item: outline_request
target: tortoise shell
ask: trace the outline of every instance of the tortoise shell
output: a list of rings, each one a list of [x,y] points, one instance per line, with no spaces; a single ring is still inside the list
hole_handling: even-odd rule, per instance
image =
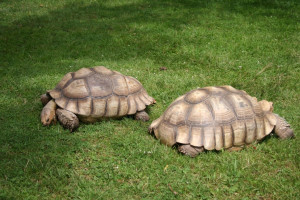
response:
[[[219,150],[251,143],[257,140],[261,140],[272,131],[276,122],[276,118],[272,112],[273,108],[271,103],[264,100],[260,102],[254,97],[249,96],[245,91],[238,90],[230,86],[223,86],[219,87],[207,87],[193,90],[178,98],[170,105],[160,118],[152,122],[149,128],[150,132],[154,131],[155,136],[168,146],[172,146],[177,143],[184,144],[189,144],[196,147],[203,147],[207,150]]]
[[[75,72],[71,72],[66,74],[53,90],[48,91],[48,93],[55,101],[58,106],[80,116],[96,118],[103,117],[118,117],[126,115],[134,114],[138,111],[144,110],[147,105],[153,104],[155,100],[149,96],[139,81],[132,77],[123,75],[119,72],[113,71],[102,66],[91,68],[82,68]]]

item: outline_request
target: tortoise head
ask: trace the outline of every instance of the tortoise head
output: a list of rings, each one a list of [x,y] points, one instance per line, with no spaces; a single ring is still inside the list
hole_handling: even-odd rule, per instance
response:
[[[53,122],[54,124],[56,121],[56,117],[55,113],[56,109],[56,105],[54,101],[55,100],[50,100],[52,101],[49,101],[43,109],[41,113],[41,121],[44,126],[48,126],[49,125]]]

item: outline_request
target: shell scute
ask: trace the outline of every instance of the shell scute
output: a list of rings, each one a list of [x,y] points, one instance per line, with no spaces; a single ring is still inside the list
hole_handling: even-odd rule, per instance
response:
[[[203,146],[203,140],[202,129],[203,128],[194,126],[193,128],[192,126],[191,133],[190,144],[194,146],[199,147]]]
[[[136,78],[131,77],[127,76],[129,77],[125,77],[128,87],[129,91],[130,94],[138,92],[141,88],[141,86],[140,82],[135,79]]]
[[[249,119],[245,121],[246,131],[247,135],[246,133],[245,143],[248,144],[249,144],[255,141],[256,139],[256,124],[254,119]]]
[[[81,68],[81,69],[75,72],[73,76],[74,79],[84,78],[94,73],[93,72],[93,71],[87,68]]]
[[[204,148],[208,150],[212,150],[215,149],[215,141],[214,128],[212,127],[205,127],[203,131],[204,133]]]
[[[186,101],[193,104],[202,102],[202,101],[206,99],[209,95],[207,91],[202,89],[196,89],[198,90],[194,90],[189,93],[185,96],[185,101]]]
[[[190,130],[190,127],[186,125],[182,125],[184,126],[179,126],[177,129],[176,142],[183,144],[188,144],[189,142],[189,138],[190,138],[189,134]]]
[[[66,83],[72,79],[72,72],[68,72],[70,73],[67,73],[57,85],[56,88],[58,89],[62,89],[64,87]]]
[[[252,118],[255,116],[255,113],[254,113],[250,104],[243,96],[235,94],[231,94],[231,95],[226,96],[226,98],[230,104],[233,108],[238,119],[242,120]]]
[[[119,98],[117,96],[113,95],[111,96],[107,99],[107,103],[106,107],[107,106],[105,115],[106,117],[110,117],[117,116],[119,107]]]
[[[176,125],[185,123],[186,116],[188,111],[189,105],[183,102],[180,102],[170,107],[169,108],[165,113],[164,116],[164,120],[169,122],[171,124]]]
[[[204,103],[200,103],[195,105],[191,108],[191,109],[190,113],[188,117],[188,120],[190,123],[204,126],[205,125],[212,124],[214,119],[213,120],[213,116],[207,105]]]
[[[78,99],[78,104],[79,110],[78,114],[85,116],[89,116],[91,114],[92,108],[92,100],[89,96],[88,98],[82,99]]]
[[[212,110],[214,114],[214,121],[220,124],[228,124],[236,120],[236,116],[233,109],[230,106],[226,101],[225,99],[218,96],[216,96],[209,99],[209,102],[212,108]]]
[[[112,83],[109,77],[98,74],[94,74],[94,75],[88,77],[87,80],[87,81],[89,88],[92,97],[103,97],[111,95],[113,91]]]
[[[162,122],[158,128],[159,129],[155,129],[154,132],[157,138],[164,144],[169,145],[167,146],[172,146],[176,143],[175,136],[176,133],[175,132],[174,127],[164,122]]]
[[[236,121],[232,123],[232,130],[234,134],[233,143],[234,146],[239,146],[243,145],[246,137],[246,134],[245,125],[243,121]]]
[[[112,79],[113,83],[113,92],[116,94],[122,96],[120,95],[126,96],[130,93],[129,92],[127,84],[125,79],[124,76],[123,76],[119,74],[115,74],[117,75],[113,75],[111,79]]]
[[[107,67],[102,66],[98,66],[93,68],[97,73],[104,75],[112,75],[114,72],[112,70],[105,68]]]
[[[74,99],[81,98],[85,98],[89,96],[89,91],[88,91],[86,83],[84,79],[77,79],[70,83],[67,87],[63,89],[63,95],[68,98]]]

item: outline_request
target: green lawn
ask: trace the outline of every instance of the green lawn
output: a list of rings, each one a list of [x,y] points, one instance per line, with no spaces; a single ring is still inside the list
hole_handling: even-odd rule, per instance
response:
[[[164,0],[118,0],[112,1],[78,0],[45,1],[39,0],[0,0],[0,199],[300,199],[300,22],[300,1],[284,0],[243,0],[237,1],[223,0]],[[292,140],[280,140],[274,135],[239,152],[206,152],[193,159],[179,154],[177,150],[165,146],[146,132],[152,120],[157,119],[174,99],[192,89],[199,87],[227,84],[246,91],[251,95],[274,102],[275,112],[286,118],[295,131],[296,138]],[[103,65],[109,68],[137,78],[144,86],[148,93],[156,99],[157,104],[148,108],[151,120],[147,122],[134,121],[132,117],[125,117],[121,120],[112,120],[90,124],[81,124],[76,132],[70,133],[58,124],[48,127],[42,127],[39,117],[42,107],[38,97],[47,90],[52,89],[67,72],[98,65]],[[159,70],[161,66],[168,67],[164,72]]]

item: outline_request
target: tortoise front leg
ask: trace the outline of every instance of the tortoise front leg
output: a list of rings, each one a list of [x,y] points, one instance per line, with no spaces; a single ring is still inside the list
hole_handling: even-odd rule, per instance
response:
[[[195,157],[200,153],[204,151],[204,148],[202,147],[194,147],[190,145],[181,145],[178,147],[178,151],[186,155],[191,157]]]
[[[143,111],[139,111],[135,114],[135,118],[136,120],[140,120],[146,122],[144,121],[149,121],[150,117],[149,116],[145,111],[144,109]]]
[[[56,108],[56,104],[54,100],[52,100],[48,102],[44,107],[41,113],[41,121],[44,126],[48,126],[49,125],[53,122],[55,123],[56,121],[56,117],[55,112]]]
[[[79,124],[79,120],[77,116],[73,113],[69,111],[62,109],[57,109],[56,111],[56,115],[58,116],[59,123],[60,122],[64,128],[69,129],[70,132],[72,132],[76,129],[78,128]]]
[[[52,99],[50,95],[47,93],[43,94],[40,96],[40,99],[42,103],[44,106]]]
[[[276,123],[274,132],[282,139],[285,139],[294,137],[294,135],[293,131],[290,127],[290,124],[283,118],[276,114],[275,113],[276,119]]]

